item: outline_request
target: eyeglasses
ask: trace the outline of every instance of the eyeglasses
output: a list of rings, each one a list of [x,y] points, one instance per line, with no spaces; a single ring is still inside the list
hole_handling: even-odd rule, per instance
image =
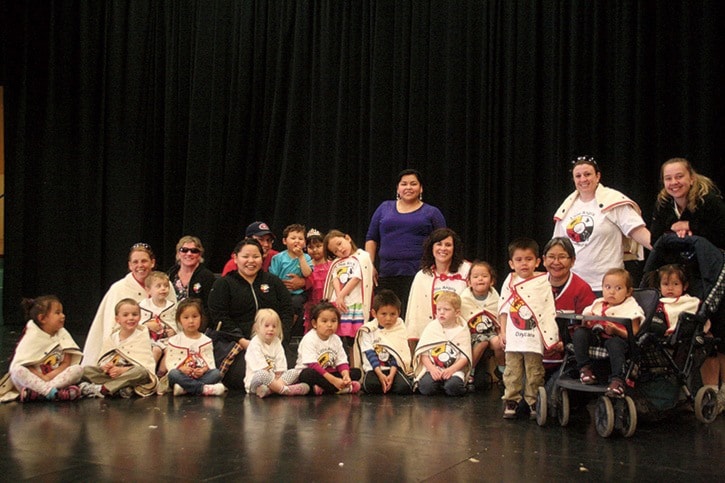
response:
[[[545,258],[547,261],[552,262],[557,261],[561,262],[570,259],[571,257],[567,255],[556,255],[558,256],[552,255],[546,255]]]
[[[188,253],[197,254],[201,253],[201,250],[197,248],[180,247],[179,250],[180,253]]]

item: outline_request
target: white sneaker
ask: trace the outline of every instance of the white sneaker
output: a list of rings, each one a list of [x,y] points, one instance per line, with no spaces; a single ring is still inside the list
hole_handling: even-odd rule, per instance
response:
[[[255,393],[259,398],[263,398],[267,396],[271,393],[271,391],[268,386],[269,385],[264,385],[260,385],[256,388]]]
[[[87,398],[105,398],[101,390],[103,386],[99,384],[95,384],[88,382],[83,382],[78,386],[81,392],[81,396]]]
[[[227,390],[225,386],[221,383],[217,383],[215,384],[210,384],[204,385],[203,394],[205,396],[222,396]]]
[[[186,394],[186,391],[178,384],[174,384],[173,391],[173,395],[176,396],[180,396]]]

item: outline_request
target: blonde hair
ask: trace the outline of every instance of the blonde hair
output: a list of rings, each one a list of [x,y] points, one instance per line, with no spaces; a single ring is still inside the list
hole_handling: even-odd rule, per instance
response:
[[[151,271],[148,275],[144,281],[144,284],[147,289],[150,289],[152,284],[154,280],[160,280],[164,281],[168,284],[170,280],[167,274],[163,272],[159,271]]]
[[[254,324],[252,328],[252,336],[253,336],[261,332],[261,328],[265,322],[272,320],[276,322],[277,328],[276,335],[281,341],[283,338],[283,332],[281,319],[275,310],[267,308],[263,308],[258,310],[255,316],[254,320]]]
[[[440,304],[441,302],[445,302],[450,304],[455,310],[461,310],[462,302],[460,297],[457,293],[448,291],[442,291],[436,298],[436,305]]]
[[[117,302],[117,303],[114,308],[114,313],[117,317],[119,315],[121,307],[125,305],[129,305],[134,306],[138,309],[140,309],[139,303],[135,300],[131,298],[125,298]]]
[[[661,168],[660,179],[663,186],[657,196],[657,206],[661,208],[672,202],[672,198],[667,192],[664,186],[663,172],[666,166],[677,163],[682,163],[692,179],[693,183],[689,190],[687,197],[687,207],[688,211],[692,212],[696,211],[698,206],[704,202],[704,197],[711,193],[720,196],[720,191],[711,179],[703,175],[698,174],[687,159],[683,158],[672,158],[664,162]]]
[[[175,256],[176,261],[180,260],[179,252],[180,248],[182,248],[184,244],[189,243],[193,243],[200,251],[200,257],[199,262],[204,264],[204,259],[203,255],[205,250],[201,241],[199,237],[189,235],[185,235],[180,238],[176,245]]]

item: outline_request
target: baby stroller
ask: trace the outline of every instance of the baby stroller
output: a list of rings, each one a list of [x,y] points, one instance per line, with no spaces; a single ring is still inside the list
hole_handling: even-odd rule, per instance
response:
[[[633,333],[631,320],[626,318],[593,316],[587,316],[576,314],[558,314],[557,319],[560,336],[565,346],[565,358],[561,366],[551,377],[545,386],[539,388],[537,404],[537,423],[541,426],[545,425],[549,416],[556,417],[561,426],[567,426],[570,418],[570,391],[579,392],[598,397],[595,409],[595,425],[598,433],[604,437],[610,436],[616,427],[626,437],[633,435],[637,424],[637,409],[629,390],[636,376],[639,357],[638,339]],[[606,321],[618,323],[627,329],[629,349],[625,372],[625,381],[628,391],[623,398],[613,398],[606,395],[607,383],[603,382],[586,386],[580,382],[570,334],[571,330],[590,321]],[[645,312],[645,319],[640,325],[640,335],[654,315],[659,297],[657,290],[651,289],[638,289],[632,294]],[[607,354],[602,347],[591,347],[589,356],[602,366],[608,367]],[[602,376],[599,381],[607,381]],[[601,373],[598,367],[597,372]]]
[[[654,385],[649,379],[658,379],[651,376],[663,367],[663,358],[668,363],[664,366],[670,369],[686,397],[686,401],[693,404],[697,419],[705,423],[711,423],[718,415],[717,392],[711,388],[702,386],[699,370],[706,356],[714,351],[725,335],[725,305],[721,303],[725,289],[725,253],[710,243],[707,239],[695,236],[680,238],[673,234],[668,234],[659,239],[645,265],[643,284],[647,284],[652,279],[656,269],[666,264],[676,264],[684,268],[690,282],[688,292],[702,300],[696,314],[682,313],[678,319],[676,331],[670,336],[662,337],[665,328],[656,316],[649,330],[650,336],[654,334],[659,342],[652,350],[647,345],[643,359],[644,373],[651,377],[643,377],[639,386],[644,393]],[[709,319],[711,324],[711,333],[716,337],[705,337],[702,329]]]
[[[645,282],[656,268],[667,263],[677,263],[685,265],[691,284],[689,292],[703,300],[696,314],[681,313],[675,332],[665,338],[665,328],[655,315],[659,294],[656,289],[639,289],[633,294],[647,315],[636,337],[631,337],[631,322],[626,319],[610,319],[627,326],[630,348],[626,369],[626,397],[613,399],[603,395],[606,386],[587,386],[580,383],[573,354],[569,353],[559,371],[551,379],[545,388],[540,388],[541,407],[547,409],[536,414],[544,414],[539,424],[545,424],[547,415],[556,416],[563,427],[569,422],[569,391],[583,391],[600,395],[595,408],[595,425],[598,433],[604,437],[610,436],[616,427],[625,437],[632,436],[636,429],[637,413],[657,418],[686,403],[693,405],[697,419],[706,423],[712,422],[718,415],[716,392],[711,388],[701,387],[699,368],[723,334],[725,323],[721,301],[725,287],[725,255],[706,240],[698,237],[679,238],[668,235],[661,238],[655,246],[645,266]],[[562,340],[569,341],[569,327],[590,320],[611,320],[607,318],[575,315],[561,315],[558,319]],[[716,338],[704,337],[703,328],[709,318]]]

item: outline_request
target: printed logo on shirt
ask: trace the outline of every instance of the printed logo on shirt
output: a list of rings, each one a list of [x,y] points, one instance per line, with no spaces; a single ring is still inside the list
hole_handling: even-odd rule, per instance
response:
[[[586,243],[590,238],[594,228],[594,218],[590,215],[586,213],[580,213],[570,219],[568,225],[567,223],[566,232],[567,236],[575,243]]]
[[[328,368],[332,368],[336,367],[336,357],[335,353],[331,350],[327,349],[322,352],[318,357],[317,361],[320,366],[326,369]]]
[[[384,346],[376,344],[375,346],[374,344],[374,349],[378,358],[382,365],[386,365],[390,358],[390,354]]]
[[[349,281],[350,277],[350,272],[351,270],[349,266],[341,265],[336,269],[335,276],[339,280],[342,285],[345,285]]]
[[[447,368],[454,364],[460,355],[460,351],[454,346],[448,343],[443,343],[431,349],[429,353],[430,360],[437,366],[443,368]]]
[[[47,374],[57,368],[61,363],[63,359],[63,352],[61,347],[57,346],[43,359],[40,365],[40,369],[43,374]]]
[[[529,308],[519,296],[516,296],[512,302],[509,315],[512,323],[517,329],[524,330],[532,330],[536,325],[533,314]]]
[[[189,355],[181,365],[194,369],[206,367],[206,363],[204,359],[196,352],[190,351]]]
[[[470,332],[472,334],[482,334],[487,332],[493,329],[494,324],[490,317],[484,313],[479,313],[470,319],[468,323]]]
[[[99,366],[103,366],[109,363],[114,366],[119,367],[128,367],[133,365],[127,360],[119,353],[114,351],[108,354],[99,361]]]
[[[267,365],[266,370],[274,370],[275,368],[275,358],[267,355],[265,355],[264,357]]]

